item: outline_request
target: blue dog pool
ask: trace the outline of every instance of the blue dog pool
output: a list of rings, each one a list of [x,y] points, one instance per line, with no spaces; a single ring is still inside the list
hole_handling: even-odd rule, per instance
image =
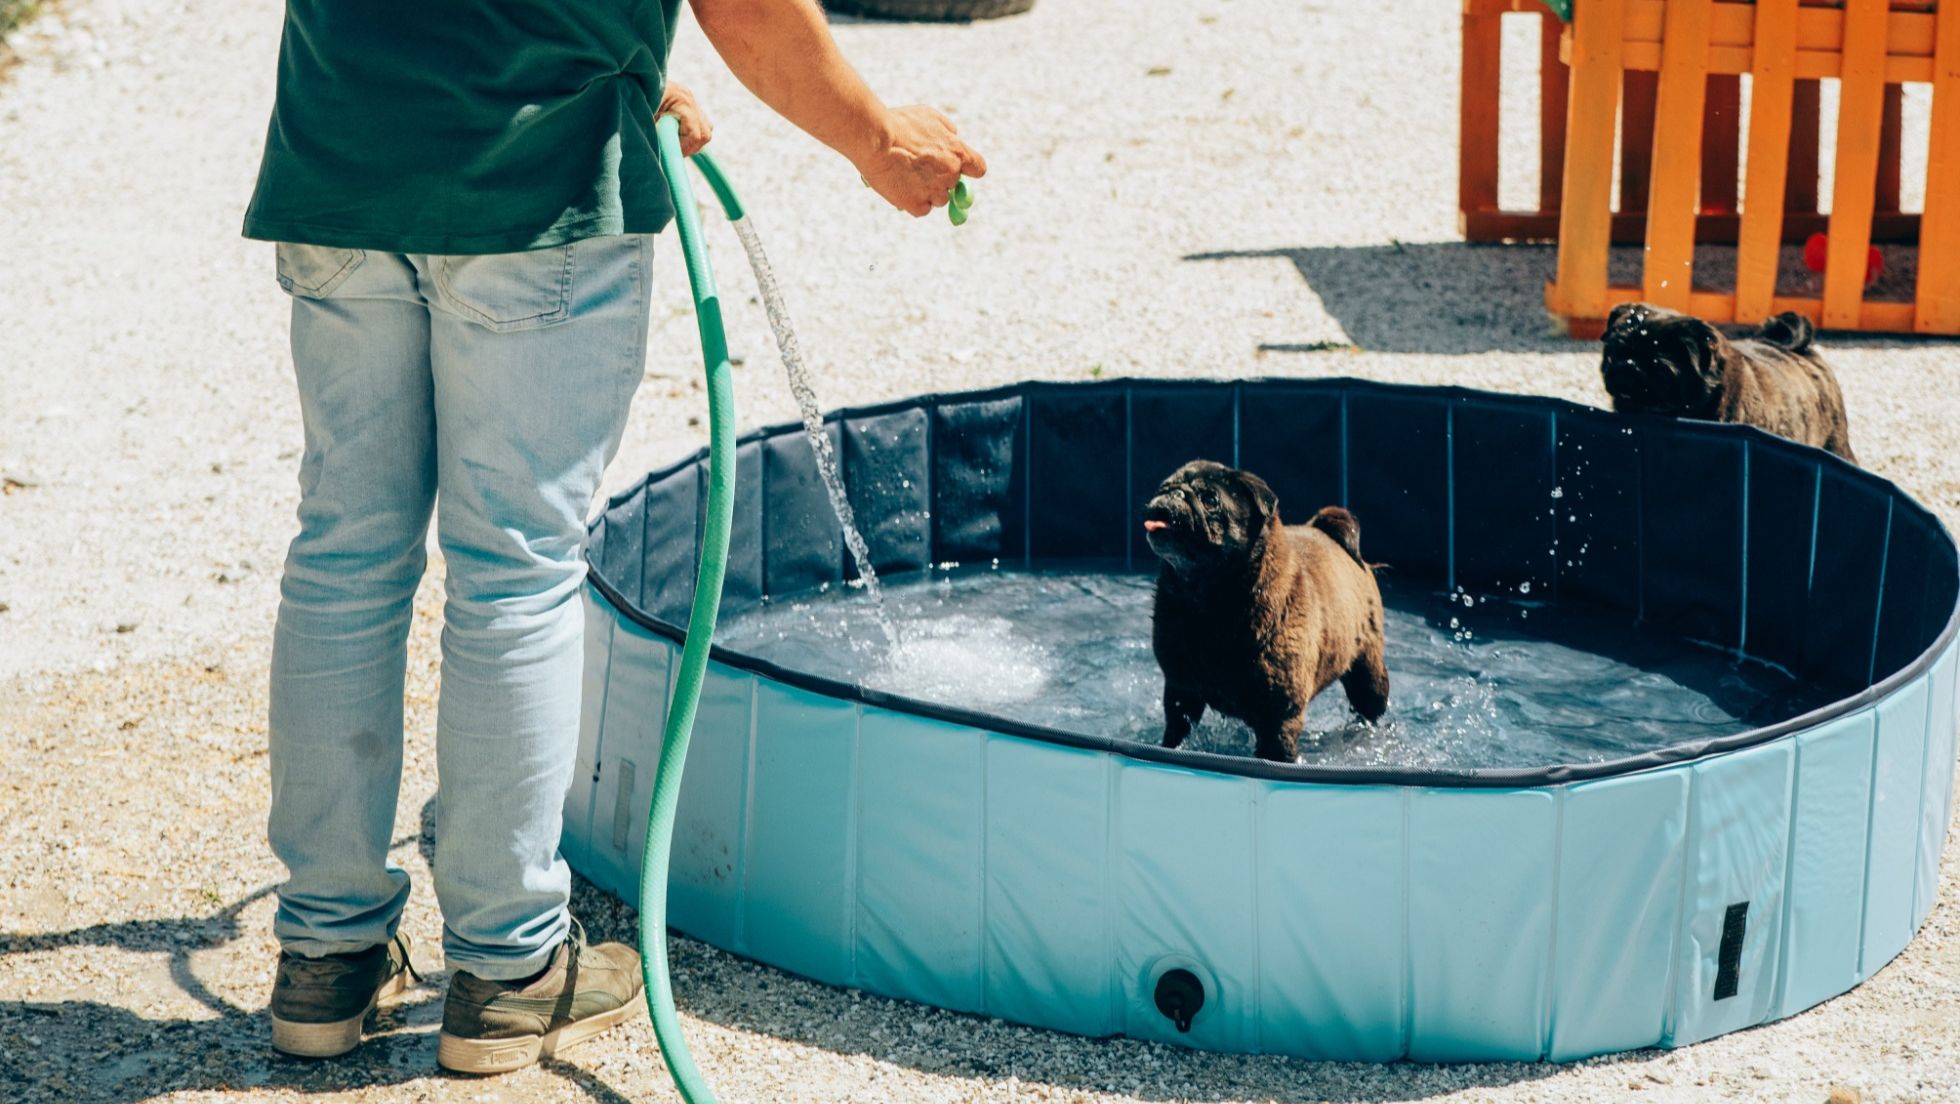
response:
[[[778,427],[744,437],[723,626],[687,762],[673,852],[671,923],[696,939],[824,982],[1086,1035],[1127,1035],[1225,1051],[1361,1060],[1565,1060],[1635,1047],[1681,1045],[1796,1013],[1856,985],[1903,950],[1933,905],[1954,780],[1957,552],[1937,518],[1892,485],[1833,457],[1743,427],[1618,416],[1553,400],[1341,381],[1023,383],[845,412],[828,421],[855,511],[898,612],[937,649],[906,666],[878,650],[801,427]],[[1353,509],[1390,598],[1391,715],[1375,729],[1348,720],[1336,688],[1316,702],[1300,763],[1260,762],[1228,723],[1173,751],[1157,747],[1145,625],[1151,558],[1136,518],[1158,480],[1192,457],[1219,459],[1265,476],[1293,521],[1330,502]],[[631,900],[670,680],[691,593],[704,480],[700,455],[614,498],[591,530],[584,726],[562,848],[581,874]],[[961,678],[978,654],[994,674]]]

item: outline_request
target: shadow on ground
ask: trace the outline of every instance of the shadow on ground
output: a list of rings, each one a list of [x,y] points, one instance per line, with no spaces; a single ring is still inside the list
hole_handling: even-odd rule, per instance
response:
[[[1183,257],[1186,262],[1289,262],[1352,344],[1367,351],[1430,354],[1469,354],[1499,351],[1561,353],[1586,352],[1590,343],[1570,340],[1557,331],[1543,304],[1544,283],[1554,275],[1557,251],[1550,245],[1397,242],[1389,245],[1202,252]],[[1733,287],[1734,247],[1702,246],[1696,250],[1696,280],[1718,287]],[[1790,248],[1782,262],[1779,294],[1816,294],[1816,277],[1802,270],[1800,249]],[[1905,345],[1935,340],[1895,335],[1832,333],[1825,336],[1826,344],[1851,347]],[[1910,297],[1910,264],[1897,260],[1870,295],[1889,298]],[[1638,283],[1640,249],[1616,248],[1608,272],[1615,283]],[[1327,341],[1263,343],[1262,351],[1308,353],[1330,348]]]
[[[270,1049],[268,1020],[262,1010],[242,1008],[211,991],[196,975],[191,955],[241,938],[240,914],[274,892],[269,884],[209,915],[92,925],[65,931],[0,935],[0,958],[80,947],[98,947],[166,955],[171,982],[210,1013],[196,1018],[149,1018],[130,1008],[94,1000],[0,1001],[0,1084],[25,1090],[6,1099],[24,1104],[82,1101],[128,1104],[186,1091],[276,1089],[321,1093],[400,1085],[442,1075],[435,1063],[436,1029],[442,1014],[442,977],[433,974],[412,988],[404,1000],[378,1012],[369,1037],[354,1054],[339,1060],[312,1061],[284,1058]],[[601,1104],[627,1104],[630,1099],[587,1070],[549,1059],[540,1066]],[[424,808],[420,847],[429,854],[434,802]],[[75,1062],[78,1053],[92,1054],[90,1061]]]

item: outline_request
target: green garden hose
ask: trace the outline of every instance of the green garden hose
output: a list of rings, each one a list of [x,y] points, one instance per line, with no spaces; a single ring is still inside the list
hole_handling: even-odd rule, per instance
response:
[[[714,1099],[687,1047],[675,1010],[667,953],[666,911],[671,842],[684,765],[719,610],[732,527],[736,468],[732,373],[715,282],[703,242],[674,117],[665,115],[656,121],[656,144],[670,196],[693,295],[707,378],[710,430],[708,495],[696,585],[678,674],[668,714],[653,785],[639,881],[639,941],[645,997],[654,1031],[674,1084],[687,1104],[713,1104]],[[729,221],[743,220],[743,206],[717,165],[705,152],[691,159],[718,199]],[[955,226],[963,224],[973,195],[963,179],[949,193],[948,216]]]
[[[639,886],[639,938],[645,998],[657,1040],[675,1086],[688,1104],[712,1104],[715,1099],[689,1052],[676,1013],[668,963],[666,917],[670,848],[685,759],[714,633],[723,586],[733,516],[736,463],[732,373],[714,278],[703,243],[674,118],[666,115],[656,122],[656,143],[670,195],[694,301],[707,379],[710,431],[708,495],[698,571],[686,637],[653,785]],[[694,159],[731,220],[741,217],[740,203],[710,158],[698,153]]]

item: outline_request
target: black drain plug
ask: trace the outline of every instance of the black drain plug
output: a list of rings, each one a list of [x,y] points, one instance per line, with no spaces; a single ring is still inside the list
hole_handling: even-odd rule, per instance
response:
[[[1205,1000],[1204,986],[1190,970],[1179,968],[1165,972],[1157,981],[1154,994],[1155,1004],[1160,1013],[1173,1022],[1180,1033],[1189,1033],[1194,1016],[1203,1008]]]

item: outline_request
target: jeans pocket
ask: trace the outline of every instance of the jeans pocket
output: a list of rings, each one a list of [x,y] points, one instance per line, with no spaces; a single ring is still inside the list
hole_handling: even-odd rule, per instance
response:
[[[330,296],[365,260],[365,251],[361,250],[296,243],[279,242],[275,247],[276,278],[281,287],[292,295],[320,299]]]
[[[575,244],[520,253],[484,255],[449,255],[436,258],[434,266],[436,288],[443,304],[467,319],[496,331],[527,330],[562,322],[570,317],[575,259]]]

